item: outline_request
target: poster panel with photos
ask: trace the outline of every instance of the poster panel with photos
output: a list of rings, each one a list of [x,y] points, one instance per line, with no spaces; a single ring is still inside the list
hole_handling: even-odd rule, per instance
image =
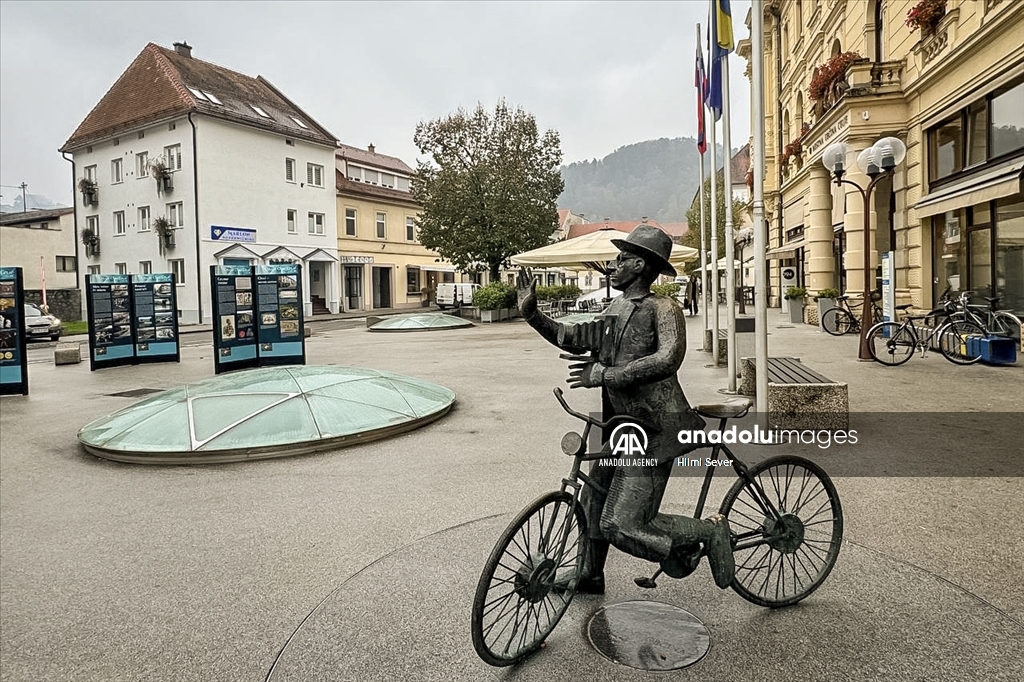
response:
[[[173,273],[155,273],[149,274],[131,275],[136,336],[135,341],[135,354],[138,362],[180,361],[180,354],[175,281]]]
[[[26,342],[25,338],[24,299],[22,272],[21,267],[1,267],[0,272],[0,394],[7,395],[15,394],[28,395],[28,388]]]
[[[256,267],[259,327],[258,336],[260,365],[305,364],[303,301],[300,266],[296,264],[270,264]]]
[[[129,274],[99,274],[86,276],[86,297],[88,312],[88,321],[91,370],[126,364],[135,363],[135,337],[133,325],[131,281]]]
[[[237,369],[258,366],[257,348],[256,309],[254,303],[255,293],[253,272],[251,266],[233,265],[215,265],[210,267],[213,298],[213,329],[215,373]]]

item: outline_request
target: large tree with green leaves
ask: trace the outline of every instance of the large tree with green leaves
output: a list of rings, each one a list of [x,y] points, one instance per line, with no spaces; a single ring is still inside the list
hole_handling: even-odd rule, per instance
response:
[[[412,194],[423,208],[419,220],[419,237],[422,245],[434,250],[463,271],[489,270],[492,281],[498,278],[499,269],[512,255],[545,245],[557,225],[557,199],[564,188],[559,168],[562,160],[559,136],[554,130],[540,133],[534,117],[520,108],[511,109],[500,100],[492,113],[478,105],[472,113],[461,109],[446,117],[417,124],[414,140],[421,153],[430,157],[430,162],[419,161],[417,174],[412,183]]]
[[[725,195],[723,179],[719,177],[717,182],[716,193],[717,243],[718,249],[717,260],[725,257]],[[681,240],[684,245],[700,250],[701,217],[699,200],[694,202],[685,215],[690,228]],[[732,220],[734,233],[739,230],[742,224],[742,219],[746,206],[742,201],[732,200]],[[706,177],[704,185],[704,214],[705,220],[710,226],[711,216],[711,179]],[[699,259],[686,265],[686,272],[692,272],[701,268]],[[710,249],[710,233],[705,238],[705,248]]]

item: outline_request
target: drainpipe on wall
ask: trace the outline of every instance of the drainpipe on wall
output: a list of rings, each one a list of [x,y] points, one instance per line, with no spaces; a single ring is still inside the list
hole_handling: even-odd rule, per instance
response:
[[[199,324],[203,324],[202,280],[203,274],[200,250],[201,244],[199,218],[198,177],[197,134],[197,129],[192,117],[192,112],[188,112],[188,120],[192,129],[193,157],[193,181],[196,261],[197,300]]]
[[[72,195],[74,212],[73,213],[75,259],[76,269],[76,285],[83,294],[85,289],[83,270],[79,255],[78,205],[75,190],[75,183],[76,165],[73,159],[69,159],[66,155],[66,152],[61,152],[62,157],[71,164],[72,176]]]

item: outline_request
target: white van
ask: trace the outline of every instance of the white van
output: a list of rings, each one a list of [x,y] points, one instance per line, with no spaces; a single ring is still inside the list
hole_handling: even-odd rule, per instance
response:
[[[439,308],[443,310],[449,307],[457,308],[463,305],[472,305],[473,296],[474,292],[480,288],[480,284],[468,283],[439,283],[437,286],[436,297],[436,302]]]

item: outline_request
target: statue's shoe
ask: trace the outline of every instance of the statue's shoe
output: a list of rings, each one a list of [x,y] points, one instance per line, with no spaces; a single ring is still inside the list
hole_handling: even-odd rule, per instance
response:
[[[730,586],[734,578],[735,566],[731,541],[731,534],[729,524],[725,516],[718,514],[706,520],[713,526],[705,546],[710,566],[716,585],[720,588],[724,589]]]
[[[576,591],[579,593],[600,595],[605,593],[605,580],[603,574],[582,578],[577,586]]]

